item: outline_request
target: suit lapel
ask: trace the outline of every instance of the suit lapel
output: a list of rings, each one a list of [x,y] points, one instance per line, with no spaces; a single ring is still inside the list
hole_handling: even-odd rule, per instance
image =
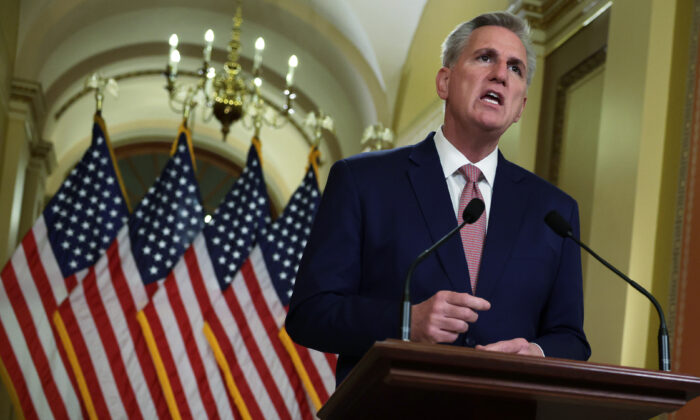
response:
[[[488,300],[497,287],[506,263],[512,252],[513,246],[523,223],[528,201],[531,195],[529,189],[523,184],[523,174],[511,163],[505,160],[499,151],[499,160],[494,185],[486,238],[483,251],[477,291],[477,295]]]
[[[409,157],[411,161],[407,173],[409,180],[433,243],[437,241],[457,225],[457,221],[451,203],[443,171],[431,133],[423,142],[417,144]],[[462,292],[468,289],[469,282],[467,266],[459,235],[455,236],[436,251],[438,259],[452,286],[453,290]]]

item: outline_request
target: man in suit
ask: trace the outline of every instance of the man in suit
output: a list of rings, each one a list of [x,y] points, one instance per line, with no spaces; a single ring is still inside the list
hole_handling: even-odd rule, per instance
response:
[[[591,352],[583,331],[582,277],[579,249],[550,230],[542,220],[553,209],[568,219],[578,236],[578,206],[573,199],[544,180],[506,160],[498,150],[498,141],[507,128],[521,117],[535,64],[527,23],[512,14],[499,12],[480,16],[457,27],[443,43],[443,66],[436,75],[436,91],[445,102],[444,124],[419,144],[394,150],[359,155],[339,161],[332,167],[319,211],[300,266],[286,322],[288,333],[297,343],[326,352],[339,353],[336,377],[339,384],[375,341],[399,337],[400,305],[406,272],[414,258],[461,222],[463,208],[472,197],[482,198],[487,209],[462,237],[456,235],[416,268],[411,287],[412,312],[410,340],[461,345],[485,350],[586,360]]]

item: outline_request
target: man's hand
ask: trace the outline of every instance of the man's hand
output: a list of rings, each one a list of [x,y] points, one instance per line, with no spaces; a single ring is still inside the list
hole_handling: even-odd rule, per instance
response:
[[[412,306],[411,323],[411,341],[435,343],[441,342],[446,343],[453,342],[459,334],[468,330],[469,324],[476,321],[478,317],[477,311],[482,311],[490,309],[490,302],[466,293],[460,293],[449,291],[440,291],[427,300]]]
[[[486,345],[487,346],[477,345],[475,348],[479,350],[493,351],[497,352],[512,353],[524,355],[530,355],[532,356],[545,357],[540,347],[533,343],[529,342],[523,338],[517,338],[515,339],[500,341]]]

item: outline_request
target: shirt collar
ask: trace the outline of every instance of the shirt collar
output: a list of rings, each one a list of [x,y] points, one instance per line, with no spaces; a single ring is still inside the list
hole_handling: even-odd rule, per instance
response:
[[[444,174],[445,178],[451,177],[460,167],[468,164],[472,164],[478,167],[481,171],[485,179],[492,188],[493,186],[498,160],[498,146],[494,150],[482,160],[476,163],[471,162],[443,135],[442,126],[435,132],[434,140],[437,151]]]

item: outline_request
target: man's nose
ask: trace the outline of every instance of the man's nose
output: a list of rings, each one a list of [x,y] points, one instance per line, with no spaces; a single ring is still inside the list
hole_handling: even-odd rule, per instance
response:
[[[505,86],[507,78],[507,67],[508,67],[507,63],[497,63],[492,67],[492,71],[490,80],[500,83]]]

